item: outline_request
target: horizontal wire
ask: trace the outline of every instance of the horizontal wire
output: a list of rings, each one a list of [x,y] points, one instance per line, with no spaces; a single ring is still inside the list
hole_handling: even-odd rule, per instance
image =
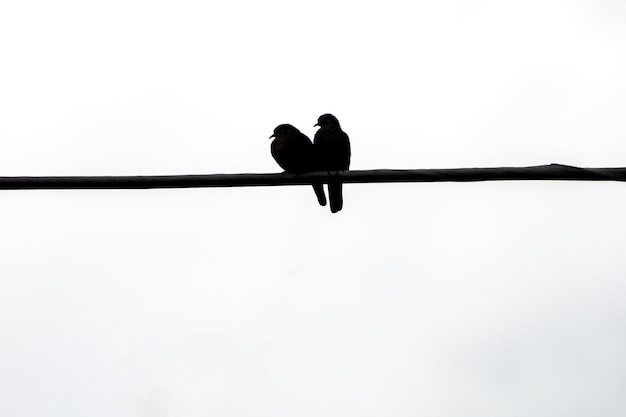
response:
[[[312,172],[301,174],[275,173],[222,174],[196,175],[136,176],[38,176],[0,177],[0,190],[71,189],[136,189],[169,188],[226,187],[301,185],[310,185],[313,181],[322,182],[340,179],[345,183],[435,182],[465,182],[488,181],[529,180],[593,181],[626,181],[626,168],[582,168],[558,164],[524,167],[477,168],[392,170],[386,169],[327,172]]]

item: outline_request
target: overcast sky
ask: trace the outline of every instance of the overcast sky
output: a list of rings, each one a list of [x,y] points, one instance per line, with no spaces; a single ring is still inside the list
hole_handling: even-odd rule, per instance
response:
[[[0,414],[13,417],[377,416],[621,416],[626,415],[626,258],[624,254],[626,184],[605,182],[491,182],[456,184],[346,184],[343,211],[334,215],[318,205],[309,186],[210,189],[65,191],[0,191]],[[554,163],[591,167],[626,166],[626,4],[622,1],[340,1],[111,1],[105,2],[8,0],[0,8],[0,175],[128,175],[280,172],[270,154],[268,138],[276,124],[291,123],[312,138],[317,117],[327,111],[337,116],[352,142],[352,169],[521,166]]]

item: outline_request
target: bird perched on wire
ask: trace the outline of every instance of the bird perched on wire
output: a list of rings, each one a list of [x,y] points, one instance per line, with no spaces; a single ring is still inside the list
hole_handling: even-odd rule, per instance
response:
[[[279,165],[285,172],[297,174],[314,171],[320,171],[313,144],[309,138],[292,125],[288,124],[281,124],[275,128],[273,134],[269,137],[274,139],[271,144],[271,153],[273,157]],[[322,182],[312,184],[314,190],[320,206],[325,206],[327,202]]]
[[[323,114],[318,118],[318,122],[313,126],[318,126],[321,128],[315,133],[314,140],[314,145],[321,170],[328,171],[348,170],[350,165],[351,149],[348,135],[341,128],[338,119],[331,114]],[[328,184],[328,190],[331,212],[335,213],[341,210],[343,205],[342,190],[342,182],[337,180],[331,180]]]

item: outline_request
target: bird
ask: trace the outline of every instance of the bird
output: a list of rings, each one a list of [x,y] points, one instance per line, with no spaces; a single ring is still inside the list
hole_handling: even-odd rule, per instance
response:
[[[333,114],[324,114],[319,117],[317,123],[313,126],[320,126],[314,137],[314,146],[317,157],[320,170],[327,171],[333,171],[348,170],[350,165],[351,151],[349,139],[348,135],[341,129],[338,119]],[[342,182],[337,180],[330,180],[328,183],[328,193],[331,212],[335,213],[341,210],[343,206],[342,187]]]
[[[281,124],[276,127],[269,139],[275,138],[271,144],[271,154],[281,168],[287,173],[292,173],[297,174],[320,170],[317,165],[317,160],[313,144],[309,138],[292,125],[288,124]],[[322,183],[312,183],[312,185],[320,206],[325,206],[327,202]]]

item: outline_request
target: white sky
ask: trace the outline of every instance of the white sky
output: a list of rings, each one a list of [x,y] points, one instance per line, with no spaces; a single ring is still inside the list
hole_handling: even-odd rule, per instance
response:
[[[623,416],[626,412],[626,261],[622,247],[626,233],[626,185],[617,183],[553,182],[492,182],[488,183],[345,185],[343,211],[336,215],[318,206],[310,187],[92,191],[0,191],[0,414],[10,416],[116,417],[273,416]],[[9,0],[0,4],[0,175],[126,175],[279,172],[270,154],[268,137],[276,125],[290,122],[312,137],[317,116],[328,111],[336,115],[352,140],[352,169],[507,166],[560,163],[582,166],[626,166],[626,3],[619,1],[403,1],[369,2],[327,1],[199,2],[177,1],[42,2]]]

